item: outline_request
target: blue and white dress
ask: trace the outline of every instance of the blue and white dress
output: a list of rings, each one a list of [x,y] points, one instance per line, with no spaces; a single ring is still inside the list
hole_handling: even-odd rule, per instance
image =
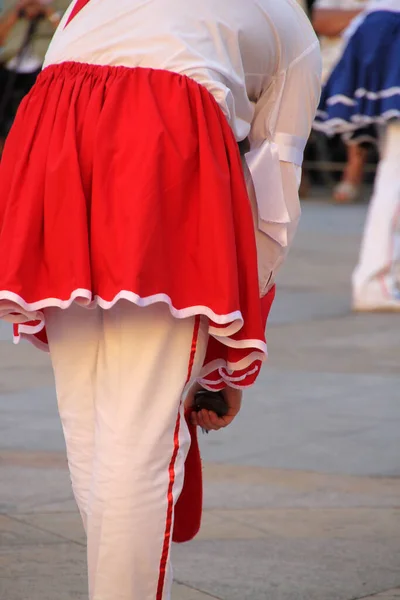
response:
[[[345,34],[348,40],[342,57],[334,69],[323,90],[314,128],[330,136],[341,134],[347,142],[359,143],[376,140],[376,125],[384,125],[392,119],[400,119],[400,0],[375,0],[361,16],[356,19]]]

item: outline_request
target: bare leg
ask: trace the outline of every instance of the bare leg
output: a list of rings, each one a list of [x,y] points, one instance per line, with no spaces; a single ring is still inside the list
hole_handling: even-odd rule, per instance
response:
[[[334,189],[334,200],[338,203],[350,203],[355,201],[358,197],[361,184],[363,180],[364,168],[367,156],[367,150],[360,146],[352,144],[347,146],[347,151],[348,159],[341,183]]]

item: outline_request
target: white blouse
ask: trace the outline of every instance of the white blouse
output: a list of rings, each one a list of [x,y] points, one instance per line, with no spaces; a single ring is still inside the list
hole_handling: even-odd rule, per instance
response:
[[[45,59],[45,66],[68,61],[74,61],[91,64],[162,69],[186,75],[206,87],[215,98],[226,116],[238,141],[250,137],[251,151],[246,157],[255,189],[258,215],[258,231],[269,238],[268,249],[259,244],[260,259],[266,273],[259,285],[265,292],[266,278],[271,282],[271,274],[280,263],[293,236],[300,212],[297,189],[292,180],[298,178],[305,145],[311,128],[319,98],[321,66],[319,44],[308,19],[295,0],[92,0],[65,26],[74,5],[73,1],[56,32]]]

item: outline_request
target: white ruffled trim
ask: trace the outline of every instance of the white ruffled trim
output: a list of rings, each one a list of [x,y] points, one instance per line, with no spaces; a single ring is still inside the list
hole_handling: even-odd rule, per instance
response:
[[[265,354],[267,351],[267,347],[265,343],[259,340],[254,339],[242,340],[235,340],[226,336],[216,335],[211,331],[215,328],[210,327],[209,332],[216,340],[231,348],[241,349],[249,347],[253,347],[258,349]],[[220,327],[217,331],[221,332]]]
[[[207,377],[202,378],[198,379],[199,383],[201,384],[205,383],[211,386],[216,386],[227,382],[239,384],[239,382],[243,382],[249,377],[255,374],[260,371],[260,368],[257,364],[254,368],[243,375],[235,377],[226,377],[221,375],[220,379],[214,380],[208,380]],[[220,369],[217,370],[220,372]]]
[[[360,88],[355,91],[355,96],[360,98],[365,97],[371,100],[376,100],[384,98],[388,98],[396,95],[400,95],[400,86],[388,88],[377,92],[368,91],[368,90],[364,88]]]
[[[48,298],[32,303],[28,303],[20,296],[10,291],[4,291],[0,292],[0,317],[14,323],[19,323],[23,322],[20,317],[12,318],[10,314],[16,309],[25,316],[27,320],[43,320],[43,315],[41,311],[45,308],[54,307],[65,309],[69,308],[75,301],[84,307],[91,308],[98,306],[105,310],[111,309],[118,301],[123,299],[131,302],[142,308],[156,303],[162,302],[168,305],[172,315],[177,318],[186,318],[202,314],[219,325],[228,325],[224,328],[213,328],[219,334],[232,335],[241,329],[243,322],[243,318],[239,310],[225,315],[219,315],[205,306],[194,306],[182,309],[178,309],[173,306],[171,298],[165,294],[156,294],[143,298],[132,292],[123,289],[109,302],[98,296],[92,297],[90,290],[78,289],[73,291],[69,299],[63,300],[56,298]],[[1,305],[8,300],[12,305],[4,310]]]
[[[354,93],[354,97],[359,98],[366,98],[369,100],[377,101],[378,100],[390,98],[397,95],[400,95],[400,87],[396,86],[374,92],[370,91],[365,88],[360,88],[356,89]],[[338,104],[342,104],[346,106],[357,106],[357,102],[351,97],[347,96],[343,94],[335,94],[327,99],[326,103],[330,106]]]
[[[253,369],[249,371],[245,374],[237,377],[228,377],[229,381],[233,382],[237,382],[244,381],[246,378],[259,372],[260,368],[257,364]]]
[[[347,106],[356,106],[357,102],[355,101],[350,97],[340,94],[336,94],[328,99],[326,104],[332,106],[338,104],[343,104]]]
[[[339,118],[328,119],[323,122],[315,121],[313,127],[316,131],[321,131],[328,135],[344,134],[345,138],[361,128],[371,125],[383,125],[392,119],[396,119],[400,118],[400,110],[396,109],[391,109],[379,116],[371,117],[370,116],[357,114],[350,117],[350,121]],[[316,115],[322,119],[328,115],[323,111],[318,111]]]
[[[186,318],[198,315],[203,315],[219,324],[228,326],[224,328],[209,327],[209,334],[226,346],[242,349],[249,348],[255,348],[256,350],[236,363],[228,363],[222,360],[213,361],[204,366],[200,375],[201,379],[217,369],[223,368],[229,373],[244,370],[257,360],[264,361],[267,356],[267,344],[261,340],[232,340],[229,336],[239,331],[243,324],[243,318],[239,310],[225,315],[218,315],[205,306],[194,306],[182,309],[177,309],[173,306],[171,298],[165,294],[158,294],[144,298],[140,297],[132,292],[122,291],[114,297],[113,301],[107,301],[96,295],[93,300],[89,290],[78,289],[73,292],[68,300],[49,298],[32,303],[25,302],[21,296],[9,291],[0,291],[0,318],[7,321],[18,325],[18,335],[14,335],[14,343],[19,343],[20,339],[27,339],[38,348],[48,352],[48,346],[35,336],[44,328],[45,324],[43,309],[53,307],[68,309],[74,301],[89,309],[98,306],[105,310],[112,308],[119,300],[127,300],[138,306],[143,307],[162,302],[168,305],[171,313],[175,318]],[[242,378],[232,378],[228,375],[224,379],[229,386],[236,387],[234,381]],[[29,325],[26,321],[40,321],[35,325]]]
[[[40,350],[45,352],[49,352],[49,348],[47,344],[46,344],[40,340],[33,334],[34,332],[24,332],[26,333],[21,332],[19,327],[19,335],[13,335],[13,340],[14,344],[18,344],[22,338],[30,342],[35,347]],[[44,322],[41,322],[41,328],[34,333],[37,333],[42,330],[44,326]],[[34,329],[36,328],[31,328]]]
[[[236,389],[241,390],[252,387],[254,384],[254,382],[251,383],[238,385],[227,381],[224,381],[224,387],[230,387]],[[206,380],[198,380],[198,383],[205,389],[212,392],[218,391],[218,388],[214,387],[219,384],[216,384],[212,385],[211,383]],[[222,389],[224,388],[219,388]]]
[[[199,375],[199,379],[207,379],[207,376],[212,373],[221,369],[224,369],[229,374],[225,376],[222,373],[220,374],[223,379],[230,378],[233,373],[237,371],[241,371],[249,367],[253,363],[257,361],[264,362],[268,356],[267,348],[265,344],[265,351],[260,352],[256,350],[239,361],[235,363],[227,363],[222,359],[215,360],[204,365]],[[224,344],[224,340],[220,342]],[[246,347],[252,347],[251,345]],[[212,385],[214,382],[210,382]]]

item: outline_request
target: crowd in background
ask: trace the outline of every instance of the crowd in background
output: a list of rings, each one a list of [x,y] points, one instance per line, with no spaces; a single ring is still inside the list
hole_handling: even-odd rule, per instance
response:
[[[58,25],[63,12],[69,4],[69,0],[18,0],[5,0],[2,7],[0,4],[0,154],[5,140],[10,128],[17,108],[22,98],[32,87],[41,68],[46,51],[55,29]]]

